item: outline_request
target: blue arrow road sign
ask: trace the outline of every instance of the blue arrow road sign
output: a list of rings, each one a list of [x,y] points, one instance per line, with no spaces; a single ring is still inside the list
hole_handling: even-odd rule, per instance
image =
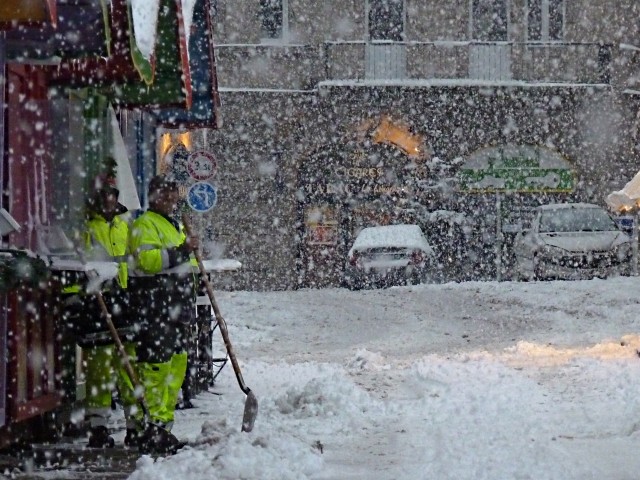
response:
[[[187,195],[187,201],[189,205],[194,211],[201,212],[206,212],[213,208],[217,202],[217,192],[214,186],[205,182],[195,182],[189,189]]]

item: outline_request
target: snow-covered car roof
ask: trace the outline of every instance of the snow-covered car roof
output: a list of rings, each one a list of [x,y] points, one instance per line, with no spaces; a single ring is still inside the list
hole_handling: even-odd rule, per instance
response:
[[[538,207],[538,211],[541,212],[538,229],[540,233],[553,233],[556,235],[571,234],[573,240],[577,240],[572,235],[577,232],[611,232],[617,235],[622,233],[619,227],[604,208],[594,204],[586,203],[563,203],[561,204],[551,204]],[[602,241],[602,237],[598,235],[598,242]],[[581,238],[580,242],[585,242],[584,238]],[[601,248],[608,249],[609,247],[602,247]]]
[[[432,252],[432,249],[424,236],[420,226],[413,224],[400,224],[393,225],[370,227],[365,228],[359,233],[352,246],[349,252],[381,247],[401,247],[421,249],[428,252]]]

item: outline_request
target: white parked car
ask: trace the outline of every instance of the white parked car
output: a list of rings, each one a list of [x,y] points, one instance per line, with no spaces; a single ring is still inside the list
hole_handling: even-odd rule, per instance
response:
[[[621,230],[606,210],[597,205],[582,203],[568,203],[541,206],[535,209],[530,229],[521,231],[515,239],[514,250],[516,261],[517,276],[521,279],[581,279],[599,277],[604,278],[613,274],[629,274],[632,257],[632,242],[630,237]]]
[[[416,284],[429,281],[435,266],[435,258],[433,250],[419,226],[410,224],[365,227],[357,236],[348,254],[345,269],[345,283],[348,288],[357,289],[368,287],[385,287],[396,285]]]

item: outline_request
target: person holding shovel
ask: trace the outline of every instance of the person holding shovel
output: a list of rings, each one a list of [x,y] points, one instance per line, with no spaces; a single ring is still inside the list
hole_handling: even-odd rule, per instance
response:
[[[128,247],[129,227],[127,221],[121,217],[128,211],[118,200],[118,192],[115,174],[99,175],[95,181],[95,194],[89,203],[88,214],[84,241],[88,259],[95,260],[115,261],[118,265],[118,275],[115,283],[110,290],[104,293],[104,297],[130,363],[135,357],[134,328],[128,309],[128,297],[127,293],[129,252]],[[86,354],[87,404],[87,412],[93,420],[96,416],[96,412],[106,412],[106,406],[110,407],[115,374],[115,382],[121,403],[124,409],[126,424],[125,446],[132,447],[137,445],[136,433],[140,428],[142,420],[142,412],[137,403],[132,381],[121,358],[116,351],[113,339],[107,331],[102,334],[108,339],[108,344],[88,350]],[[94,443],[100,443],[96,440],[104,437],[104,430],[101,426],[97,432],[92,426]],[[100,327],[105,330],[104,324]]]
[[[124,409],[128,428],[133,428],[142,415],[137,407],[131,381],[126,373],[115,348],[114,341],[106,325],[96,296],[84,290],[80,282],[67,288],[69,294],[65,304],[65,318],[74,334],[76,343],[81,346],[83,351],[84,373],[86,381],[85,416],[89,421],[89,446],[95,448],[114,447],[114,439],[109,435],[108,422],[111,415],[112,394],[117,386]],[[87,218],[82,236],[82,245],[77,246],[83,260],[114,262],[118,263],[118,273],[116,278],[101,285],[101,294],[111,313],[114,322],[119,327],[122,338],[131,337],[132,329],[127,326],[127,298],[126,291],[128,275],[127,261],[128,245],[128,223],[120,216],[128,210],[118,202],[118,192],[114,173],[98,175],[94,180],[93,192],[87,202]],[[134,356],[134,343],[125,342],[127,354]]]
[[[148,407],[148,423],[140,438],[139,449],[146,453],[173,453],[184,445],[170,432],[173,424],[175,408],[187,370],[187,346],[190,324],[195,320],[195,302],[196,298],[195,275],[191,261],[191,255],[199,246],[198,237],[186,235],[182,224],[174,216],[180,197],[177,183],[164,176],[156,176],[150,181],[148,194],[149,209],[133,222],[130,234],[129,246],[135,260],[135,266],[130,283],[131,303],[136,313],[139,324],[137,339],[138,372]]]

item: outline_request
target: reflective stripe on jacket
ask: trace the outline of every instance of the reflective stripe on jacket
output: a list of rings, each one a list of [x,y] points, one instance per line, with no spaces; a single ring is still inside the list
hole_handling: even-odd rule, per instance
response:
[[[177,266],[176,261],[181,263],[187,259],[176,258],[175,249],[184,243],[187,238],[181,223],[177,229],[166,217],[148,210],[134,221],[131,229],[130,242],[130,250],[134,256],[135,260],[136,271],[149,275],[162,273]]]
[[[129,228],[127,222],[118,216],[114,217],[112,221],[108,222],[105,218],[100,215],[94,215],[87,223],[87,228],[85,240],[85,247],[88,258],[95,258],[110,259],[118,263],[118,283],[123,288],[127,288],[128,272],[127,260],[128,248],[128,236]]]

